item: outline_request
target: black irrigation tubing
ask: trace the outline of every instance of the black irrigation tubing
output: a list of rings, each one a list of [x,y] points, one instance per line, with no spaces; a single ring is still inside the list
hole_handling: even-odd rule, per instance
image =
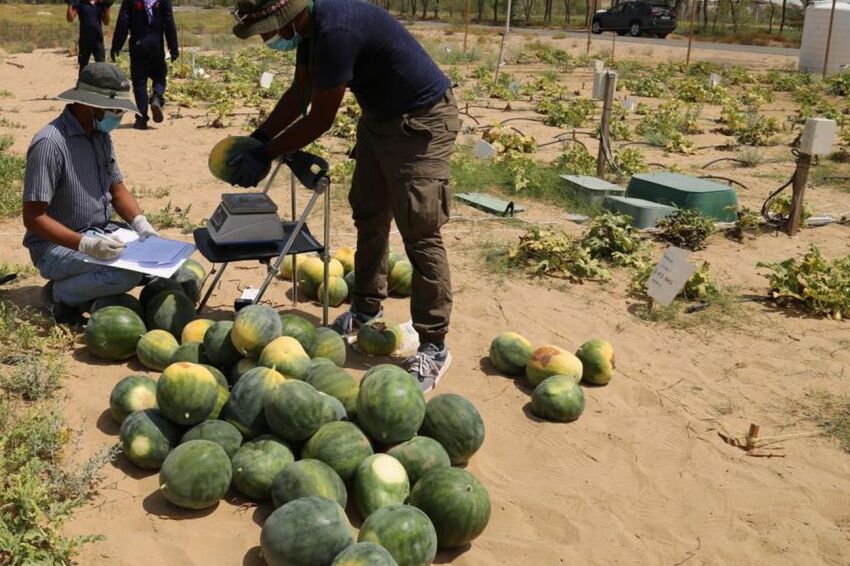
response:
[[[711,161],[702,166],[702,169],[705,169],[714,164],[725,161],[732,161],[736,163],[747,164],[748,162],[742,159],[731,157],[723,157]]]
[[[514,117],[498,122],[498,125],[503,125],[509,122],[516,121],[529,121],[533,122],[544,123],[544,120],[540,118],[526,117]]]
[[[467,116],[472,119],[475,123],[476,125],[480,125],[480,121],[470,113],[465,111],[460,111],[462,112],[458,112],[462,115]]]
[[[591,131],[574,130],[560,134],[554,137],[561,138],[569,136],[573,136],[577,134],[588,136],[594,136],[599,132],[595,130]]]
[[[698,178],[709,179],[722,180],[737,185],[746,190],[750,190],[747,186],[740,182],[736,180],[727,177],[711,175],[703,175]]]
[[[658,167],[662,169],[668,169],[668,166],[663,164],[654,162],[649,162],[651,163],[647,163],[647,166],[653,166]]]
[[[586,145],[582,141],[575,139],[565,139],[567,140],[556,139],[556,140],[542,144],[538,145],[538,149],[541,148],[557,144],[564,144],[573,143],[578,144],[582,146],[586,149],[588,149]]]
[[[626,147],[634,145],[647,145],[653,147],[661,147],[649,142],[638,141],[634,141],[636,142],[630,142],[622,144],[621,144],[620,148]]]

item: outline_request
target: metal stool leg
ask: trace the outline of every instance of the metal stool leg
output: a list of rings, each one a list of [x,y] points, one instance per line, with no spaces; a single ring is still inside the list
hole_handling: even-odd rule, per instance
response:
[[[198,314],[203,310],[216,287],[219,283],[222,276],[228,264],[226,263],[222,263],[217,271],[215,276],[213,279],[197,309]]]
[[[296,221],[296,177],[294,172],[290,172],[291,184],[291,220]],[[297,304],[298,288],[296,270],[296,261],[295,256],[293,256],[292,283],[292,306],[296,308]]]
[[[324,233],[323,237],[324,255],[324,290],[322,299],[323,307],[323,326],[327,326],[329,321],[329,291],[328,287],[329,273],[330,249],[330,186],[328,182],[328,186],[324,190]]]

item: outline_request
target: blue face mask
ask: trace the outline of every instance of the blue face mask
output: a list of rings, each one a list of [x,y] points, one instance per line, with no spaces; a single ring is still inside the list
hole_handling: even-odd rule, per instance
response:
[[[95,119],[95,129],[104,133],[108,133],[116,128],[121,122],[123,112],[109,111],[105,111],[103,118],[99,119]]]
[[[283,51],[290,51],[296,49],[300,43],[302,38],[295,28],[293,23],[293,35],[291,38],[287,39],[279,35],[276,35],[265,42],[268,47],[274,50]]]

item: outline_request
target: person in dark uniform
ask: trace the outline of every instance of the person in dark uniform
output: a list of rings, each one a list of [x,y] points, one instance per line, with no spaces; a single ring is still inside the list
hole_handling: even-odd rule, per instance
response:
[[[171,0],[122,0],[110,53],[113,62],[122,50],[129,31],[130,71],[135,99],[140,115],[135,118],[134,129],[147,129],[149,101],[154,121],[158,123],[163,121],[162,109],[165,103],[165,97],[167,68],[165,60],[164,38],[170,52],[172,62],[177,60],[179,56],[177,32],[173,15]],[[148,95],[148,80],[152,81],[152,93]]]
[[[337,318],[332,328],[341,334],[354,334],[363,323],[382,315],[382,302],[387,296],[387,254],[391,220],[395,220],[413,268],[410,310],[420,343],[419,351],[403,363],[423,391],[432,390],[448,368],[452,358],[444,340],[449,330],[452,296],[448,259],[440,228],[450,219],[449,164],[461,123],[450,81],[412,35],[384,9],[362,0],[239,0],[233,14],[238,22],[233,31],[240,39],[259,35],[268,47],[283,51],[296,50],[295,80],[266,119],[251,136],[265,144],[234,157],[235,183],[244,187],[255,186],[267,173],[272,160],[310,144],[331,127],[347,88],[351,90],[363,111],[356,133],[355,166],[349,199],[357,232],[356,265],[351,310]]]
[[[69,0],[66,18],[69,23],[79,16],[78,62],[81,69],[87,65],[93,55],[95,62],[105,62],[104,39],[102,25],[108,25],[110,21],[110,8],[112,4],[112,0]]]

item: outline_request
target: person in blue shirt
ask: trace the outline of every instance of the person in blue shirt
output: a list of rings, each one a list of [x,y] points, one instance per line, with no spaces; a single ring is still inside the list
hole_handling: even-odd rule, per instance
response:
[[[122,50],[129,31],[130,72],[135,100],[140,114],[136,119],[133,128],[147,130],[149,118],[148,113],[149,106],[155,122],[162,122],[165,99],[167,68],[165,58],[164,38],[170,52],[172,63],[179,58],[179,50],[176,27],[173,15],[171,0],[122,0],[110,53],[113,62]],[[152,93],[148,95],[148,80],[152,81]]]
[[[79,18],[78,62],[81,69],[87,65],[92,56],[96,62],[105,62],[104,39],[102,25],[108,25],[110,21],[110,9],[112,5],[112,0],[69,0],[66,16],[67,21],[71,23],[75,18]]]
[[[461,122],[449,80],[411,34],[384,9],[362,0],[240,0],[233,14],[238,22],[233,31],[240,39],[259,35],[269,48],[284,51],[297,49],[295,79],[268,117],[251,136],[265,144],[230,160],[236,168],[235,184],[253,187],[267,174],[271,160],[304,147],[324,134],[331,126],[347,89],[351,90],[362,110],[353,157],[356,161],[349,198],[357,231],[356,267],[351,310],[335,320],[333,328],[341,334],[354,334],[362,324],[382,315],[382,302],[387,296],[388,241],[391,223],[394,219],[413,269],[410,309],[413,325],[419,336],[420,350],[404,364],[424,392],[433,388],[449,367],[451,357],[445,343],[453,301],[447,255],[440,229],[450,219],[449,163]]]

